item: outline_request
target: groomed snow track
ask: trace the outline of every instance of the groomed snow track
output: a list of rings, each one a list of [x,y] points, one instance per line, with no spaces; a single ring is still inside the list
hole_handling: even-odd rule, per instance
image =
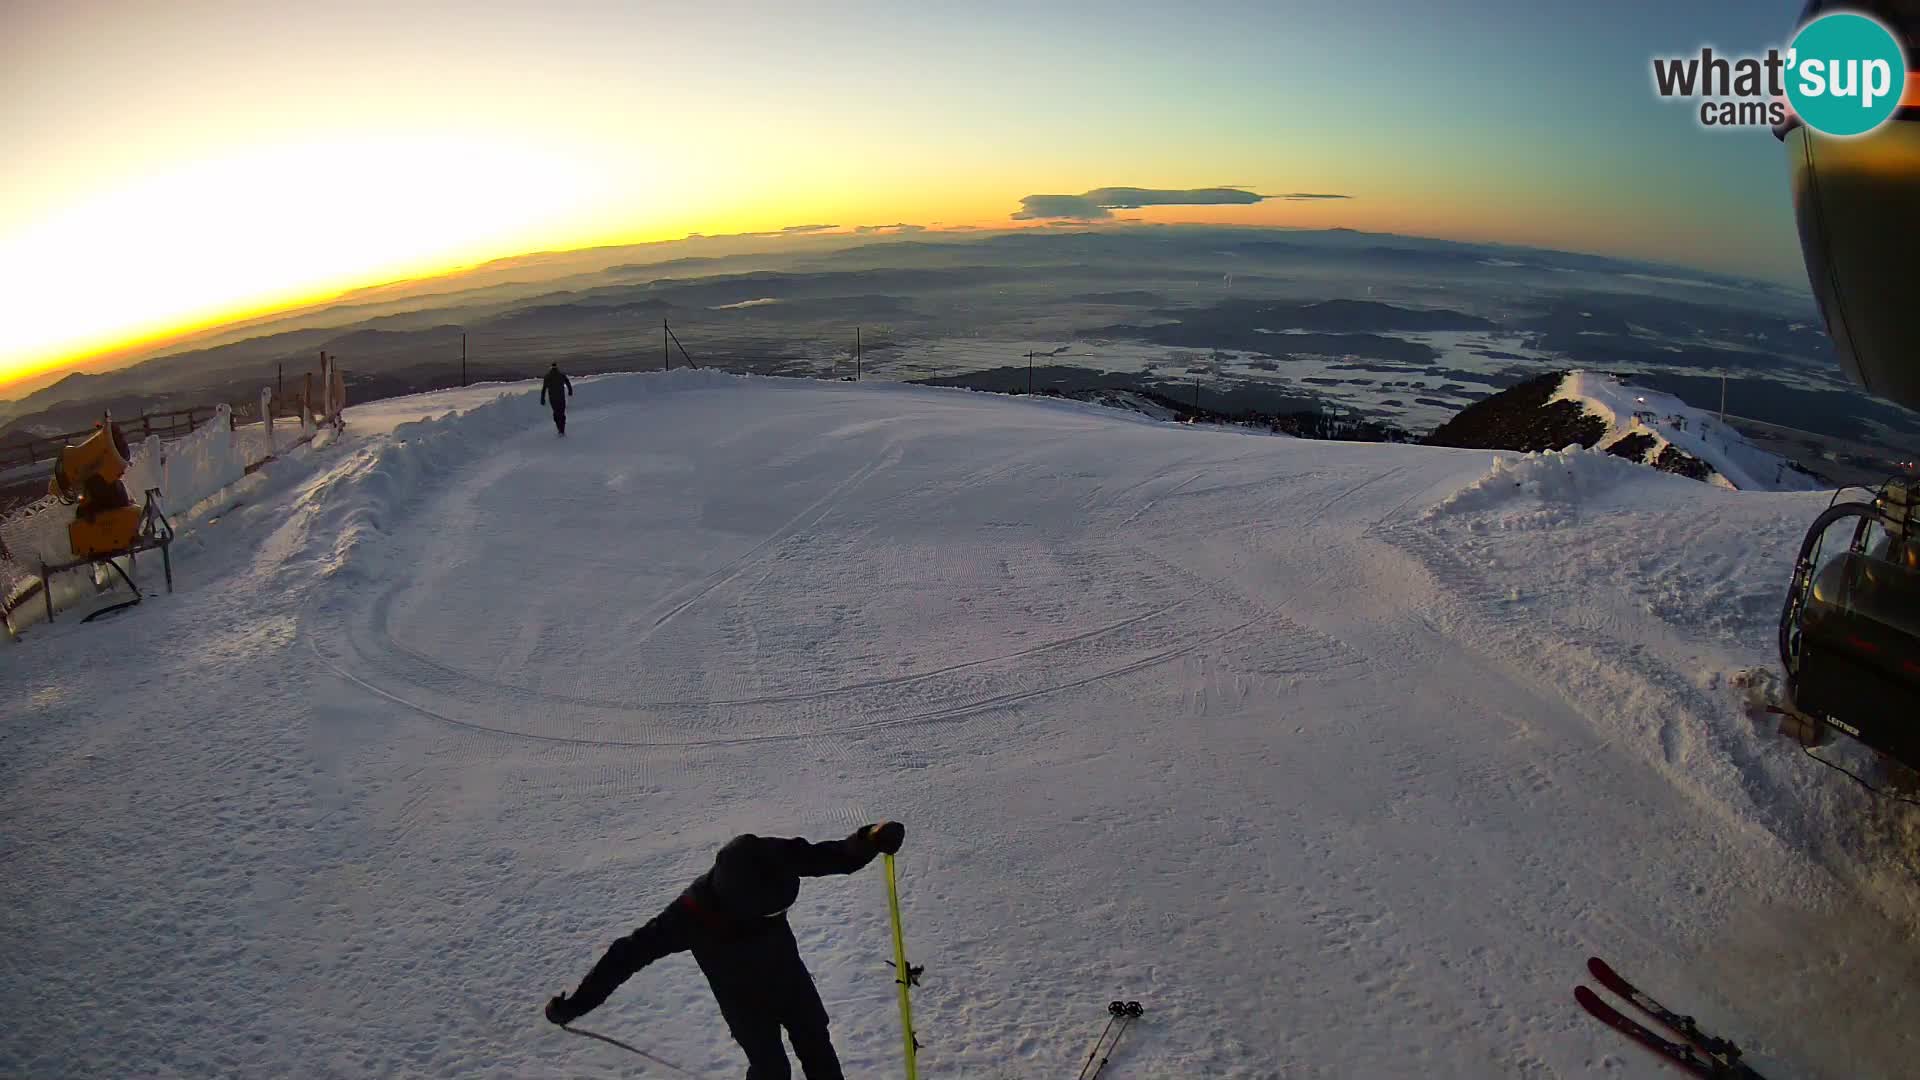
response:
[[[909,823],[902,902],[912,954],[929,969],[915,1006],[926,1076],[1057,1077],[1082,1060],[1112,997],[1148,1002],[1113,1076],[1558,1076],[1650,1074],[1650,1066],[1581,1015],[1568,996],[1588,953],[1607,955],[1786,1076],[1894,1076],[1918,1051],[1911,828],[1806,767],[1741,716],[1723,676],[1766,657],[1765,579],[1792,556],[1770,549],[1820,496],[1732,494],[1626,465],[1538,458],[1523,470],[1600,470],[1579,484],[1516,488],[1483,452],[1308,442],[1159,423],[1091,406],[941,390],[683,373],[581,379],[565,440],[521,387],[384,402],[350,413],[348,441],[260,482],[247,507],[195,532],[183,592],[103,628],[53,628],[0,657],[0,761],[6,1008],[0,1074],[626,1076],[638,1059],[552,1031],[537,1010],[744,830],[829,836],[886,815]],[[872,875],[808,884],[793,914],[851,1076],[897,1068],[883,887]],[[637,976],[590,1023],[703,1076],[741,1068],[695,967],[682,956]]]

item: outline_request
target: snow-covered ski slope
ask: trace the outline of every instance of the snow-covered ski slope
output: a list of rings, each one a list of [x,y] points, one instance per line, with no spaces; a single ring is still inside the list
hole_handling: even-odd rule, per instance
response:
[[[1607,429],[1595,448],[1604,450],[1632,437],[1648,444],[1636,459],[1651,463],[1670,447],[1695,459],[1711,469],[1706,482],[1742,491],[1816,490],[1821,484],[1813,476],[1792,467],[1788,460],[1757,447],[1710,412],[1693,408],[1674,396],[1646,388],[1629,386],[1605,374],[1585,371],[1570,372],[1552,400],[1578,402],[1588,414],[1603,420]]]
[[[1742,716],[1729,674],[1764,661],[1794,542],[1825,496],[1729,492],[1590,452],[1503,461],[1488,452],[1301,441],[1156,422],[1095,406],[934,389],[680,373],[580,379],[566,439],[557,439],[530,386],[484,388],[357,409],[335,447],[269,468],[180,542],[179,592],[93,626],[69,617],[0,652],[1,1076],[676,1076],[670,1069],[547,1025],[539,1006],[578,980],[609,941],[650,917],[742,830],[830,837],[884,816],[909,823],[901,883],[910,957],[928,969],[915,1003],[927,1077],[1063,1077],[1080,1066],[1115,997],[1148,1007],[1104,1074],[1114,1077],[1655,1076],[1656,1066],[1573,1004],[1589,952],[1743,1045],[1770,1076],[1896,1077],[1920,1059],[1916,826]],[[899,1075],[885,887],[876,870],[807,884],[791,918],[831,1011],[849,1076]],[[646,970],[582,1023],[700,1076],[744,1069],[690,957]]]

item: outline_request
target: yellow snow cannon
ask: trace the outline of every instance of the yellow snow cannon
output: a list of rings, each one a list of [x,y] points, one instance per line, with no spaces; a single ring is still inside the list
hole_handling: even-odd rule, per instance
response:
[[[132,503],[122,480],[128,468],[129,448],[119,428],[110,422],[98,426],[93,434],[80,443],[63,447],[57,456],[49,493],[63,502],[76,506],[75,517],[68,527],[71,550],[76,557],[110,556],[124,552],[134,545],[140,534],[143,512]]]

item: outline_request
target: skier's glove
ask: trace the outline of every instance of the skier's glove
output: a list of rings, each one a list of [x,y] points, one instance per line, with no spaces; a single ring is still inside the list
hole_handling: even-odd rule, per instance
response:
[[[901,847],[904,837],[904,827],[900,822],[889,821],[869,826],[867,830],[868,838],[880,852],[889,855],[897,854]]]
[[[570,1023],[580,1015],[565,993],[552,997],[545,1007],[545,1017],[551,1022],[558,1025],[564,1026]]]

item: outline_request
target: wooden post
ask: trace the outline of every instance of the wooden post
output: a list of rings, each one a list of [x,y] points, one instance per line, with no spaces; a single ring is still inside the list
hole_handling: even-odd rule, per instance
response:
[[[279,408],[284,409],[284,363],[276,363],[276,378],[275,399]]]
[[[339,368],[336,357],[330,357],[329,366],[329,400],[331,411],[331,419],[334,427],[339,430],[344,428],[344,410],[346,402],[346,391],[343,371]]]
[[[663,370],[671,371],[670,353],[668,347],[668,321],[663,317],[663,336],[662,340],[663,360]]]
[[[461,385],[464,389],[468,384],[467,377],[467,334],[463,332],[461,339]]]
[[[321,415],[331,417],[331,394],[330,357],[324,350],[320,352],[319,374],[321,383],[319,397],[319,410]]]
[[[860,331],[860,327],[856,327],[856,381],[859,381],[862,375],[862,355]]]
[[[1727,377],[1723,370],[1722,377],[1722,397],[1720,409],[1720,421],[1725,425],[1726,413]]]
[[[1030,350],[1027,356],[1029,363],[1027,386],[1027,395],[1031,396],[1033,392],[1033,381],[1034,351]]]

